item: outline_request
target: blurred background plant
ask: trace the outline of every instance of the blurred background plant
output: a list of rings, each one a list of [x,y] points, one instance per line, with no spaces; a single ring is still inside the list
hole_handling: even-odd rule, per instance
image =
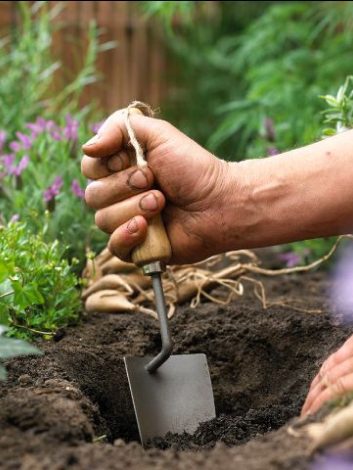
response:
[[[167,103],[168,116],[203,145],[208,147],[223,158],[234,160],[263,157],[276,151],[282,151],[314,141],[321,135],[323,102],[318,97],[324,93],[333,93],[352,71],[351,63],[353,39],[353,3],[344,1],[329,2],[143,2],[143,8],[149,14],[159,18],[165,26],[170,52],[178,63],[172,73],[176,78]]]

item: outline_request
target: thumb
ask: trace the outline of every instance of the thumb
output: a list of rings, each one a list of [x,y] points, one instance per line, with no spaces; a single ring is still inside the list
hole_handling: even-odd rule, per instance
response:
[[[126,127],[124,117],[124,110],[119,110],[110,115],[100,128],[97,134],[81,147],[85,155],[95,158],[100,158],[110,156],[118,152],[128,145],[129,141],[128,133]],[[163,121],[149,117],[138,115],[130,115],[130,119],[131,125],[135,132],[137,139],[144,150],[150,151],[158,145],[159,141],[160,128]]]

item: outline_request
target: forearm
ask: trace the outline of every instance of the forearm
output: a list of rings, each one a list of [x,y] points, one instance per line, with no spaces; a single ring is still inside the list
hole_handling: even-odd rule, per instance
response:
[[[353,130],[339,135],[302,148],[279,155],[259,160],[247,160],[233,167],[233,171],[241,175],[241,188],[237,189],[238,197],[233,192],[231,199],[237,198],[237,204],[229,205],[237,210],[233,217],[238,219],[237,232],[228,241],[228,245],[236,248],[268,246],[293,241],[348,233],[353,230]]]

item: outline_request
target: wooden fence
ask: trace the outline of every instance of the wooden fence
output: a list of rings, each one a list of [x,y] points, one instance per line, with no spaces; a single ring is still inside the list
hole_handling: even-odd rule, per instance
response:
[[[59,82],[64,86],[82,61],[88,38],[87,33],[90,23],[93,19],[102,31],[99,42],[116,41],[116,48],[100,53],[97,62],[97,70],[103,78],[98,83],[88,86],[82,99],[86,102],[96,99],[107,112],[123,106],[135,99],[146,101],[155,107],[159,106],[166,91],[166,55],[162,37],[155,24],[143,15],[136,2],[130,1],[66,1],[61,3],[63,8],[61,12],[54,20],[61,28],[53,34],[53,53],[64,63],[59,74]],[[19,18],[17,2],[5,1],[0,1],[0,31],[2,36],[18,24]],[[52,7],[58,2],[48,2]]]

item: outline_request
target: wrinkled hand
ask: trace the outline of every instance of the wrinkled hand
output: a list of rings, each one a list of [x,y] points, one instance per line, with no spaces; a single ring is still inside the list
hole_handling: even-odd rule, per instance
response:
[[[302,409],[302,416],[314,413],[327,401],[353,391],[353,335],[341,347],[324,362],[319,372],[312,382],[306,400]]]
[[[138,140],[145,151],[148,167],[140,169],[135,166],[130,166],[134,156],[128,137],[124,122],[122,111],[117,111],[108,118],[100,129],[97,135],[83,146],[82,173],[88,178],[96,181],[91,182],[86,189],[85,198],[88,205],[97,210],[95,220],[99,228],[110,234],[109,250],[121,258],[129,261],[132,249],[143,241],[146,235],[148,220],[164,209],[163,217],[172,248],[172,263],[196,262],[218,252],[225,251],[225,245],[222,240],[222,236],[227,233],[227,226],[223,218],[223,213],[229,193],[230,167],[226,162],[215,157],[167,122],[149,117],[135,115],[131,115],[131,124]]]

